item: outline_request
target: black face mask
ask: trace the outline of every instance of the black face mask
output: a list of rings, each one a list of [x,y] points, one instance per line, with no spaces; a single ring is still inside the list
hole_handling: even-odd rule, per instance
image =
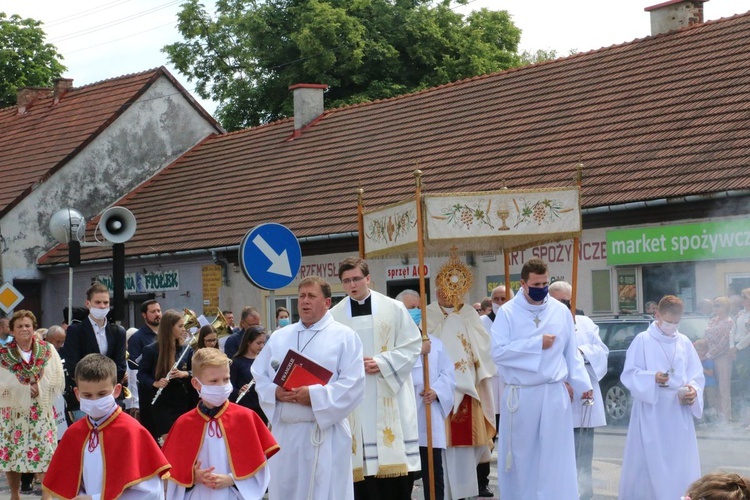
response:
[[[571,301],[567,299],[562,299],[558,301],[565,305],[568,309],[571,309]]]

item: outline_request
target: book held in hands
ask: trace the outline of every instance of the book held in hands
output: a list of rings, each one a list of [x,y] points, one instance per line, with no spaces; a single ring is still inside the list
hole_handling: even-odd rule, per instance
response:
[[[289,349],[284,359],[281,363],[274,379],[274,383],[288,390],[311,385],[326,385],[332,376],[332,372],[293,349]]]

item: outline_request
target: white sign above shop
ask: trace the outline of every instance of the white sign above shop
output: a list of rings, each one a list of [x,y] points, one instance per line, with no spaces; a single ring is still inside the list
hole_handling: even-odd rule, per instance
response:
[[[161,271],[141,273],[139,272],[125,274],[125,293],[141,293],[161,291],[179,290],[179,272],[176,270],[165,270]],[[110,292],[113,290],[113,281],[111,275],[98,275],[95,279],[109,288]]]
[[[419,275],[418,264],[407,264],[399,266],[388,267],[386,271],[386,276],[388,280],[399,280],[418,279]],[[424,272],[425,278],[430,278],[430,269],[428,264],[424,264]]]

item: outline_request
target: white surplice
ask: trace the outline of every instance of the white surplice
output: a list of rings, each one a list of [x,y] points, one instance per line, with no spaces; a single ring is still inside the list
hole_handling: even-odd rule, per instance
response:
[[[607,374],[609,348],[601,340],[599,333],[599,328],[588,316],[576,315],[575,331],[578,348],[583,357],[586,369],[593,387],[594,404],[583,411],[584,407],[577,401],[572,406],[574,427],[594,428],[606,425],[606,416],[599,381]]]
[[[188,490],[173,481],[167,481],[167,499],[172,500],[258,500],[262,499],[269,484],[270,476],[267,462],[257,473],[250,477],[240,480],[234,479],[234,486],[216,490],[209,488],[202,484],[197,484],[192,488]],[[201,447],[196,460],[201,463],[201,468],[214,467],[213,474],[232,474],[225,442],[222,436],[217,434],[215,428],[210,423],[206,428]]]
[[[376,374],[366,374],[365,395],[363,402],[352,414],[349,424],[354,424],[353,433],[360,427],[359,435],[355,435],[356,453],[354,459],[355,481],[358,475],[373,476],[395,468],[387,464],[398,464],[404,468],[399,475],[406,475],[407,471],[417,471],[421,469],[419,451],[416,404],[413,388],[412,370],[421,350],[421,335],[418,328],[402,303],[377,292],[370,291],[372,315],[352,317],[350,297],[345,298],[330,310],[334,319],[356,331],[362,343],[364,356],[373,358],[381,371]],[[390,435],[385,435],[384,430],[392,432],[401,443],[386,444]],[[385,408],[391,408],[395,415],[389,415]],[[390,452],[392,457],[380,456]],[[388,477],[394,474],[385,472]]]
[[[253,364],[252,369],[261,406],[272,425],[272,433],[281,449],[269,462],[271,478],[269,489],[269,500],[308,499],[313,471],[314,475],[312,498],[319,500],[340,500],[353,499],[352,453],[352,437],[346,417],[361,403],[364,396],[365,380],[361,340],[353,330],[335,321],[328,312],[320,321],[306,328],[300,321],[279,329],[271,336]],[[309,388],[312,407],[291,403],[277,403],[275,396],[276,386],[273,382],[276,372],[272,365],[281,363],[289,349],[294,349],[332,372],[333,376],[326,386],[314,385]]]
[[[101,498],[104,474],[103,465],[103,458],[101,453],[102,447],[97,445],[93,451],[89,451],[89,439],[84,447],[83,456],[82,479],[81,489],[79,494],[84,495],[90,495],[93,500],[107,500]],[[164,493],[163,483],[158,474],[148,479],[132,485],[125,489],[121,496],[117,498],[121,500],[162,500],[165,498]]]
[[[493,394],[493,399],[496,416],[500,414],[502,395],[505,385],[499,374],[494,375],[491,379]],[[481,315],[480,319],[488,335],[491,335],[491,331],[493,320],[487,315]]]
[[[478,315],[471,305],[466,304],[459,310],[443,309],[435,302],[427,306],[427,331],[443,342],[445,350],[454,364],[454,372],[456,383],[452,409],[455,413],[466,395],[480,403],[484,420],[490,426],[494,436],[495,416],[491,379],[497,373],[490,356],[490,339]],[[475,446],[447,446],[444,453],[444,462],[445,498],[449,500],[457,498],[473,497],[478,495],[476,468],[479,463],[488,462],[491,458],[491,436],[488,436],[488,443]],[[475,434],[482,435],[479,429],[473,429]]]
[[[446,448],[445,420],[453,407],[453,398],[455,387],[455,380],[453,363],[445,351],[442,341],[430,335],[431,350],[428,356],[430,383],[430,388],[435,391],[438,399],[431,406],[431,418],[432,444],[433,448]],[[424,390],[423,363],[421,354],[412,371],[412,376],[417,406],[419,429],[419,446],[427,447],[426,411],[423,399],[419,394]]]
[[[654,321],[646,331],[637,335],[628,349],[621,381],[632,392],[633,404],[626,440],[619,492],[619,500],[638,500],[680,498],[686,491],[690,484],[701,476],[700,464],[693,417],[701,419],[703,407],[703,390],[705,381],[701,362],[689,339],[681,333],[669,338],[663,334]],[[678,389],[687,384],[698,392],[693,405],[682,405],[679,399]],[[669,376],[668,387],[660,387],[655,380],[656,372],[668,372],[674,370]]]
[[[578,352],[572,315],[566,306],[549,296],[539,306],[529,303],[524,292],[504,304],[498,312],[492,328],[492,356],[506,385],[502,400],[498,455],[498,476],[501,499],[546,500],[553,498],[563,500],[574,500],[578,498],[577,476],[574,445],[571,399],[563,382],[567,382],[573,387],[574,399],[579,405],[582,394],[593,389],[582,358]],[[547,349],[542,348],[543,334],[556,335],[553,345]]]

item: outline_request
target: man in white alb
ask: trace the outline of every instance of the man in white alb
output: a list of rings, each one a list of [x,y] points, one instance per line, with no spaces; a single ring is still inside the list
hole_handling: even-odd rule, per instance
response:
[[[346,418],[363,400],[365,384],[362,345],[356,333],[349,328],[336,322],[328,311],[331,301],[331,286],[320,277],[313,276],[302,279],[298,286],[298,313],[301,321],[276,330],[253,363],[252,370],[261,407],[272,424],[273,434],[281,449],[269,464],[271,476],[269,495],[270,500],[309,499],[323,500],[334,499],[350,500],[354,498],[352,483],[352,438]],[[331,371],[334,375],[326,385],[315,385],[285,390],[273,383],[277,368],[291,348]]]
[[[498,451],[498,476],[501,499],[547,500],[553,498],[564,500],[577,500],[578,494],[573,429],[572,404],[581,404],[581,399],[593,397],[592,385],[577,347],[573,320],[570,312],[562,303],[548,296],[549,275],[546,264],[538,259],[531,259],[524,264],[521,274],[522,291],[500,309],[492,326],[492,354],[500,375],[506,384],[502,399],[500,435]]]
[[[368,265],[364,260],[352,257],[341,262],[338,272],[348,296],[330,310],[334,319],[356,331],[363,345],[363,364],[366,375],[364,402],[350,415],[353,437],[353,458],[355,498],[359,500],[372,499],[407,500],[411,498],[411,482],[408,473],[420,470],[419,439],[417,423],[417,409],[411,373],[421,350],[422,341],[419,329],[402,303],[369,289],[370,278]]]
[[[592,467],[594,440],[594,428],[606,425],[606,418],[599,381],[607,374],[607,368],[608,348],[602,341],[599,335],[599,328],[591,319],[584,315],[575,315],[575,321],[576,339],[579,351],[584,359],[585,366],[593,387],[593,400],[585,400],[581,403],[575,402],[572,406],[573,414],[576,461],[578,474],[579,500],[591,500],[593,496]],[[549,286],[549,295],[571,308],[572,286],[564,281],[556,281]]]

